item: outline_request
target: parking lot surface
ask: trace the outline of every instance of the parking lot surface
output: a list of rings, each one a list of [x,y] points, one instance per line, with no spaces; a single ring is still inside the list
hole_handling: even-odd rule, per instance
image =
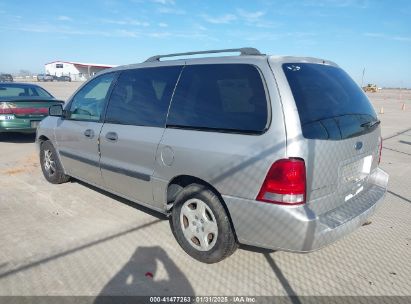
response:
[[[304,254],[258,250],[254,248],[242,248],[229,258],[219,263],[210,265],[200,263],[190,257],[179,247],[170,230],[168,221],[158,214],[75,180],[61,185],[50,185],[42,176],[33,136],[16,134],[0,134],[0,215],[0,295],[253,295],[299,295],[411,295],[411,91],[384,90],[369,95],[382,120],[382,134],[385,139],[381,167],[390,174],[389,190],[384,202],[368,223],[350,235],[334,244],[315,252]],[[80,83],[40,83],[58,98],[68,98]]]

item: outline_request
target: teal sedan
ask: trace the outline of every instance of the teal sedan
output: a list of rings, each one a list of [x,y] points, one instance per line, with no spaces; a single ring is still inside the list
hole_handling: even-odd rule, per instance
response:
[[[34,133],[40,121],[48,115],[48,110],[50,106],[64,103],[64,101],[56,100],[51,94],[41,87],[33,84],[15,83],[0,83],[0,132],[15,132]]]

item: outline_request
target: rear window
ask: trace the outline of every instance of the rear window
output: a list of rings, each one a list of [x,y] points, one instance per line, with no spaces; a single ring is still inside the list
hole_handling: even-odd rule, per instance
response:
[[[340,68],[321,64],[301,63],[288,63],[283,65],[283,69],[293,94],[301,121],[303,136],[310,139],[330,139],[335,140],[348,138],[360,135],[368,132],[378,125],[372,123],[377,121],[377,116],[371,104],[366,96],[356,83],[351,79],[349,75]]]
[[[0,97],[7,97],[11,98],[24,97],[44,97],[48,98],[52,97],[50,94],[43,89],[39,87],[33,86],[20,86],[16,85],[12,84],[14,85],[0,85]]]
[[[175,127],[227,132],[252,133],[261,133],[266,129],[268,120],[267,101],[263,83],[259,72],[256,67],[246,64],[210,64],[206,65],[194,65],[185,67],[179,80],[171,106],[167,123],[168,127]]]

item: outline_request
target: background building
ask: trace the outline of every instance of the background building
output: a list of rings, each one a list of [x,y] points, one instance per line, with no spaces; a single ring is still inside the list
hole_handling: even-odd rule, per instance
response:
[[[55,76],[70,76],[73,81],[84,81],[91,77],[95,74],[103,70],[108,68],[115,67],[115,65],[95,64],[64,61],[53,61],[45,64],[45,73]]]

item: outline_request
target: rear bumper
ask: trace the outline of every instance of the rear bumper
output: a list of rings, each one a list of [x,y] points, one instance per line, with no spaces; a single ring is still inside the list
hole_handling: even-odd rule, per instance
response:
[[[375,211],[382,202],[387,189],[388,179],[388,174],[378,168],[369,177],[367,188],[363,191],[337,208],[318,215],[306,205],[300,206],[283,206],[227,196],[223,196],[230,214],[239,243],[265,248],[301,252],[307,252],[315,250],[334,242],[350,233],[363,224]]]
[[[36,128],[31,127],[31,122],[36,122],[41,121],[44,117],[34,117],[32,118],[16,118],[12,120],[6,121],[0,121],[0,133],[3,132],[17,132],[36,133]]]

